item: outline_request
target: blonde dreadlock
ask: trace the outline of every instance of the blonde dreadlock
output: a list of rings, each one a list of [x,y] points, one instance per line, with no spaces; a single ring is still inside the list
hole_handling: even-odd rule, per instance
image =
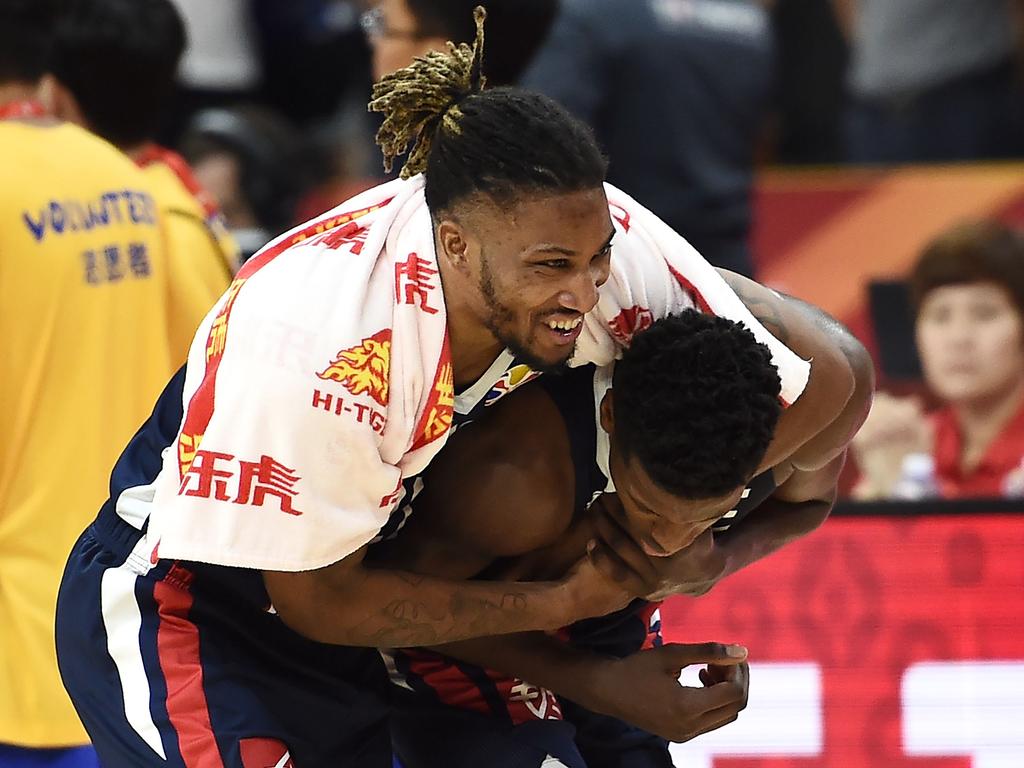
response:
[[[528,195],[551,195],[601,187],[607,165],[589,128],[548,97],[524,89],[504,87],[486,89],[482,71],[485,10],[475,8],[476,38],[472,46],[448,44],[448,53],[433,52],[416,59],[412,65],[383,78],[375,87],[369,109],[385,114],[377,139],[390,172],[396,158],[410,152],[400,174],[404,179],[423,172],[425,202],[432,213],[451,211],[463,201],[483,196],[500,205],[512,204]]]
[[[383,77],[373,88],[369,111],[384,113],[385,118],[375,138],[383,153],[385,170],[391,172],[395,159],[412,147],[399,175],[404,179],[425,171],[435,135],[440,129],[455,134],[460,134],[459,120],[463,116],[458,104],[467,97],[481,92],[487,84],[482,69],[486,12],[482,5],[474,9],[476,36],[473,44],[447,42],[448,52],[431,51],[415,59],[411,65]]]

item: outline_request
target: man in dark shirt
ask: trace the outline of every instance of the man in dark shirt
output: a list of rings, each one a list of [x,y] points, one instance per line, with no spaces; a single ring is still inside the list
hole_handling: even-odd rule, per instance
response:
[[[750,276],[754,269],[747,241],[751,224],[751,191],[756,138],[771,94],[774,63],[772,39],[767,13],[758,0],[565,0],[550,36],[524,77],[522,85],[549,94],[591,125],[610,160],[609,181],[627,190],[692,243],[710,263]]]

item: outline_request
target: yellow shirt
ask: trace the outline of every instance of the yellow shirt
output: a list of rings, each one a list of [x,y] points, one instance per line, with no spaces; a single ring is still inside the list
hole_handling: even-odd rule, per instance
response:
[[[173,371],[168,341],[169,277],[155,198],[145,174],[112,146],[73,125],[0,121],[0,436],[0,742],[41,748],[82,744],[88,741],[61,683],[56,664],[53,635],[54,604],[60,579],[70,548],[105,499],[109,472],[124,445],[150,412],[155,398]]]
[[[170,303],[172,314],[170,321],[171,349],[175,360],[184,363],[195,332],[204,317],[228,287],[232,276],[239,266],[240,253],[238,247],[218,216],[209,214],[183,182],[176,171],[164,162],[157,160],[142,165],[156,197],[165,232],[170,273]],[[181,164],[185,162],[172,154]]]

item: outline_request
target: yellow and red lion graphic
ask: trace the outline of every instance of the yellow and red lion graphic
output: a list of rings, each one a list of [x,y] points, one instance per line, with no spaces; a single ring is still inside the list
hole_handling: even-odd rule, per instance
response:
[[[317,373],[319,378],[339,382],[354,395],[369,394],[380,406],[387,406],[389,393],[389,376],[392,333],[390,329],[384,329],[351,348],[341,350],[324,371]]]

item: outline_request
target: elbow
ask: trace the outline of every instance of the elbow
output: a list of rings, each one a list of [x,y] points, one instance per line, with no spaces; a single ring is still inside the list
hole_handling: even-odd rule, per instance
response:
[[[857,431],[864,422],[870,410],[874,394],[876,382],[875,368],[872,358],[861,342],[851,335],[844,340],[843,349],[850,366],[854,382],[854,389],[844,409],[851,422],[850,438]]]
[[[810,388],[817,406],[820,425],[830,424],[840,417],[848,407],[857,390],[857,377],[849,361],[838,348],[831,346],[813,357],[811,373]]]
[[[269,609],[288,629],[313,642],[343,645],[348,643],[339,634],[338,611],[332,611],[331,606],[347,602],[339,599],[336,594],[329,594],[322,583],[311,577],[311,572],[290,573],[264,571],[264,583],[269,601]]]
[[[307,608],[291,601],[287,601],[280,603],[276,602],[272,603],[272,609],[283,624],[289,629],[306,639],[320,643],[331,643],[331,638],[327,637],[324,631],[324,622],[316,620],[311,611]]]

